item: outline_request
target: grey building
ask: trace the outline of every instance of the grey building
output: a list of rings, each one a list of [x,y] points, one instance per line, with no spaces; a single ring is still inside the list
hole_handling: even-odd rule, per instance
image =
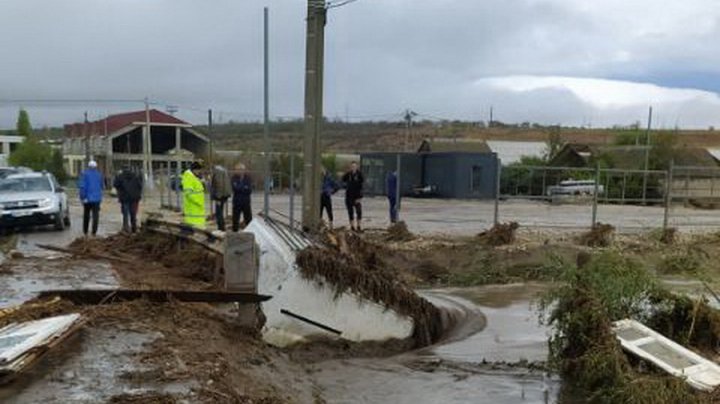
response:
[[[476,199],[491,198],[495,196],[495,185],[498,167],[498,159],[496,153],[450,152],[421,152],[417,153],[365,153],[361,155],[361,168],[366,178],[365,193],[370,196],[377,195],[384,195],[386,178],[389,172],[397,169],[398,157],[400,162],[400,187],[402,196],[422,196],[444,198]]]

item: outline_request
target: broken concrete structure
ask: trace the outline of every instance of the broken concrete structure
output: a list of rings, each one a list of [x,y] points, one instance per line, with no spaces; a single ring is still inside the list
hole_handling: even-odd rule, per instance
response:
[[[262,333],[265,339],[272,344],[282,346],[316,337],[338,335],[342,338],[353,341],[379,341],[389,339],[406,339],[412,336],[414,329],[414,320],[374,301],[369,300],[349,291],[337,294],[333,287],[322,279],[307,280],[302,277],[296,266],[296,253],[301,249],[310,246],[313,242],[298,233],[259,218],[252,221],[245,231],[253,234],[259,247],[259,274],[258,293],[272,295],[272,299],[262,304],[267,321]]]

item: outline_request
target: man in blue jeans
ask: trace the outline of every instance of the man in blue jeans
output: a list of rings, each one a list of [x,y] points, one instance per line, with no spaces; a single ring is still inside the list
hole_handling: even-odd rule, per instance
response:
[[[95,236],[98,229],[100,205],[102,201],[103,187],[103,176],[97,168],[97,163],[92,159],[88,164],[88,168],[82,172],[78,182],[79,192],[80,199],[83,205],[83,232],[86,237],[88,232],[90,217],[92,214],[92,235]]]
[[[113,185],[117,191],[118,199],[121,205],[121,209],[123,217],[123,231],[135,233],[137,230],[137,214],[139,203],[142,197],[143,183],[142,178],[131,170],[129,166],[125,166],[119,174],[115,178]]]

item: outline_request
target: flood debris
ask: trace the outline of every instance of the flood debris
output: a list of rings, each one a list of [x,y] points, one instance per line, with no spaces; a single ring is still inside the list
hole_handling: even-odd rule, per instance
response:
[[[37,298],[56,297],[68,300],[78,305],[94,305],[115,302],[144,299],[153,302],[168,302],[172,301],[217,303],[236,303],[253,304],[269,300],[271,296],[250,293],[215,291],[188,291],[166,290],[154,290],[144,289],[140,290],[128,289],[75,289],[71,290],[52,290],[40,292]]]
[[[677,239],[677,229],[675,228],[666,228],[662,230],[662,233],[660,237],[660,242],[667,245],[672,245],[676,243]]]
[[[337,233],[337,247],[308,247],[297,254],[296,262],[304,278],[318,282],[326,282],[332,286],[337,297],[346,292],[354,293],[365,299],[382,304],[386,307],[413,319],[415,324],[413,338],[418,347],[427,345],[437,340],[442,335],[442,328],[440,311],[426,300],[415,293],[382,259],[376,250],[376,246],[363,240],[360,236],[350,233]]]
[[[490,229],[479,234],[478,235],[479,242],[489,246],[499,246],[511,244],[516,240],[516,232],[520,225],[516,222],[510,222],[508,223],[497,223]]]
[[[401,222],[393,223],[387,230],[387,234],[385,239],[388,241],[401,242],[405,242],[414,240],[415,236],[409,230],[406,223],[403,221],[399,221]]]
[[[612,252],[596,253],[582,269],[566,264],[560,283],[543,298],[541,306],[546,314],[545,321],[554,328],[550,341],[550,364],[563,378],[565,390],[571,391],[573,396],[587,397],[589,402],[607,403],[626,402],[651,403],[712,403],[718,398],[714,392],[704,392],[693,389],[680,378],[668,375],[646,361],[625,354],[613,331],[613,322],[626,318],[640,321],[666,337],[683,344],[693,351],[713,354],[720,335],[720,314],[701,301],[696,301],[684,296],[677,296],[662,288],[652,275],[639,262]]]
[[[60,344],[77,331],[83,323],[81,314],[74,313],[60,316],[49,317],[43,319],[10,324],[0,329],[0,384],[8,383],[35,364],[45,354]]]
[[[673,376],[683,378],[691,387],[705,391],[713,391],[720,383],[720,366],[693,352],[638,322],[630,319],[625,319],[613,322],[613,330],[624,349],[633,354],[652,363]]]
[[[613,235],[615,230],[615,227],[609,224],[605,224],[598,222],[591,229],[591,230],[581,235],[578,240],[581,245],[592,247],[608,247],[612,242]]]
[[[203,248],[196,243],[161,234],[143,232],[132,235],[122,233],[103,238],[84,239],[79,237],[63,250],[77,257],[84,257],[96,259],[107,259],[113,263],[113,268],[125,286],[153,289],[200,290],[215,289],[214,278],[218,259],[217,255]]]

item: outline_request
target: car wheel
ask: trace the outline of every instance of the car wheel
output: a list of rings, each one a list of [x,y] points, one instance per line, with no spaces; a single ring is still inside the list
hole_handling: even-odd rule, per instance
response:
[[[64,219],[64,224],[66,227],[70,227],[71,225],[71,221],[70,214],[69,210],[67,210]]]
[[[63,231],[65,228],[65,221],[62,215],[58,214],[55,220],[54,229],[58,231]]]

